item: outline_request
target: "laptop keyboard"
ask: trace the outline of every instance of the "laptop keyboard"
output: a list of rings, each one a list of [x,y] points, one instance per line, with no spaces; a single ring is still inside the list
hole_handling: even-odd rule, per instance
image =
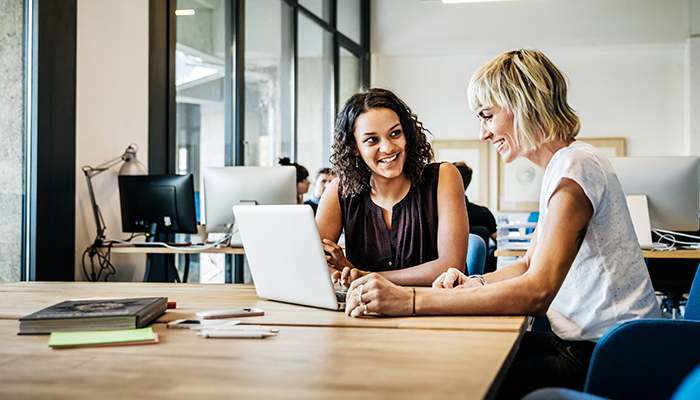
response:
[[[335,294],[338,302],[341,303],[345,303],[346,301],[347,295],[347,291],[335,291]]]

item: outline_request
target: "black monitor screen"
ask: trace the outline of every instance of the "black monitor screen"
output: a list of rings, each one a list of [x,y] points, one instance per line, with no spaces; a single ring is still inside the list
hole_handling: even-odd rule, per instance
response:
[[[122,222],[122,228],[124,232],[144,232],[152,234],[165,233],[197,233],[197,225],[195,207],[193,177],[189,175],[159,175],[119,176],[119,186]]]

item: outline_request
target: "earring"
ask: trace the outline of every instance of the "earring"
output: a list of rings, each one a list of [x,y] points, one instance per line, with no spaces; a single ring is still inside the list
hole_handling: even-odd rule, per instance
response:
[[[355,161],[356,170],[357,169],[359,169],[359,156],[356,156]]]

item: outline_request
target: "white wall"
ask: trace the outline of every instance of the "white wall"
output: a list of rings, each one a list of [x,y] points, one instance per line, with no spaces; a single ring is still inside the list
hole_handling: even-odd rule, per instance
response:
[[[689,38],[700,17],[697,0],[666,1],[662,0],[533,0],[529,1],[448,5],[397,0],[373,1],[372,50],[372,84],[393,89],[410,105],[437,139],[477,139],[479,125],[466,100],[466,90],[470,76],[476,68],[503,51],[525,47],[541,49],[569,77],[571,87],[569,101],[582,119],[581,137],[626,137],[628,156],[698,154],[697,149],[691,153],[688,143],[696,143],[700,125],[691,131],[689,127],[690,99],[686,86],[689,81]],[[497,154],[491,148],[490,191],[490,208],[496,209],[496,170]]]
[[[84,280],[81,265],[82,253],[94,240],[96,232],[84,175],[81,170],[82,165],[97,166],[122,154],[132,141],[139,146],[138,159],[148,166],[148,139],[148,0],[77,0],[77,80],[76,121],[76,267],[75,274],[76,280]],[[96,197],[105,221],[107,238],[123,238],[129,236],[121,231],[121,227],[117,180],[118,166],[97,176],[93,180]],[[143,279],[145,264],[145,255],[112,254],[112,262],[117,267],[116,281],[139,281]]]

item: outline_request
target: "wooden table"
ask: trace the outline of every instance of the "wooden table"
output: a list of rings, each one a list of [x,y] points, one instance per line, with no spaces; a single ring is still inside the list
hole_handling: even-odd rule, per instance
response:
[[[260,308],[265,310],[266,315],[261,317],[247,317],[242,320],[244,324],[291,325],[338,327],[406,328],[522,332],[526,329],[525,316],[491,316],[487,317],[467,316],[458,318],[452,317],[393,317],[349,318],[342,312],[301,306],[262,299],[257,296],[253,285],[237,284],[233,285],[149,283],[105,283],[75,282],[67,283],[45,282],[24,282],[0,285],[0,319],[17,319],[36,311],[67,299],[102,297],[134,297],[163,296],[177,303],[177,308],[169,310],[156,321],[164,323],[183,318],[194,318],[197,311],[224,309]]]
[[[664,259],[666,258],[689,259],[700,259],[700,249],[677,249],[679,250],[667,251],[660,251],[644,250],[643,253],[644,258],[660,258]],[[493,253],[497,257],[520,257],[525,256],[526,250],[498,250]]]
[[[342,313],[263,300],[257,297],[251,285],[195,285],[127,283],[29,283],[0,284],[0,398],[109,399],[136,398],[159,399],[225,398],[358,399],[390,398],[413,399],[479,399],[491,397],[516,351],[527,321],[526,317],[467,317],[349,318]],[[169,310],[152,325],[162,341],[159,345],[63,350],[52,350],[47,347],[48,336],[17,336],[19,317],[66,299],[100,296],[135,297],[162,295],[177,303],[177,308]],[[279,325],[280,335],[265,339],[202,339],[192,331],[166,329],[164,322],[180,318],[193,318],[196,311],[259,306],[266,311],[266,316],[245,318],[245,323]]]

